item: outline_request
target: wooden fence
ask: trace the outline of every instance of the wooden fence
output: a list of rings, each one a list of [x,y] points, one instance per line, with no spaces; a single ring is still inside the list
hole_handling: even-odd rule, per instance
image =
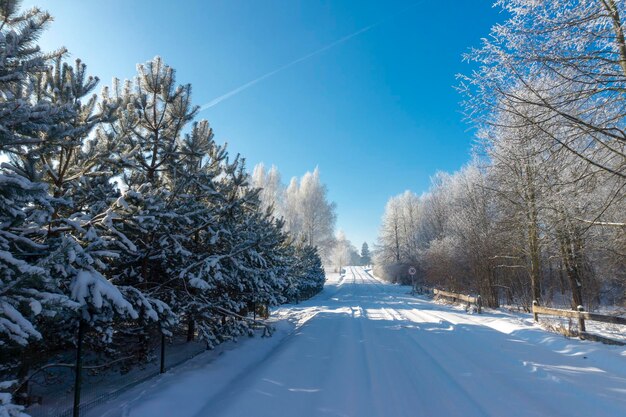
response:
[[[585,320],[597,321],[607,323],[622,325],[626,325],[626,317],[611,316],[588,312],[584,311],[583,307],[579,305],[578,310],[568,310],[551,308],[539,306],[536,300],[533,303],[533,318],[537,323],[539,314],[569,318],[573,318],[578,320],[579,336],[582,339],[597,341],[609,344],[626,345],[626,343],[607,338],[597,335],[586,332]]]
[[[471,304],[476,305],[478,313],[482,313],[482,300],[480,295],[473,297],[473,296],[456,293],[435,289],[434,288],[433,293],[436,297],[442,297],[450,299],[454,302],[461,301],[468,303],[468,308]]]

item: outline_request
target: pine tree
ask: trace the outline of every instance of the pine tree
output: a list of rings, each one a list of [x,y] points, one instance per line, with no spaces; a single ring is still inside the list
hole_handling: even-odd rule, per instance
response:
[[[19,16],[16,1],[0,2],[4,23],[0,31],[0,152],[10,157],[0,170],[0,351],[15,359],[9,366],[19,365],[18,378],[23,378],[35,360],[47,360],[45,348],[71,348],[77,326],[88,329],[87,346],[96,353],[115,354],[132,352],[137,360],[149,352],[150,339],[157,334],[170,335],[177,323],[186,322],[190,340],[197,332],[210,346],[252,331],[250,324],[252,309],[264,310],[289,300],[307,298],[323,289],[324,273],[316,245],[325,244],[334,223],[334,206],[328,203],[317,172],[304,176],[295,205],[318,210],[296,221],[311,244],[294,245],[278,206],[267,202],[283,194],[277,169],[271,169],[264,198],[261,188],[252,186],[242,157],[229,158],[225,147],[216,144],[207,121],[192,123],[199,108],[191,104],[191,85],[176,86],[175,72],[158,57],[138,68],[138,77],[132,82],[115,82],[112,89],[105,88],[99,98],[93,93],[99,79],[87,75],[85,65],[79,60],[72,66],[63,60],[64,49],[45,56],[34,42],[51,17],[36,9]],[[21,413],[8,394],[12,384],[0,382],[0,414],[12,416]]]
[[[260,190],[249,187],[249,178],[245,170],[244,162],[238,155],[231,163],[227,163],[224,168],[224,177],[220,184],[220,193],[224,196],[218,214],[222,232],[216,242],[219,255],[220,280],[216,284],[217,296],[212,300],[214,307],[223,315],[225,326],[220,330],[221,338],[228,338],[247,331],[247,322],[237,317],[256,297],[259,302],[273,302],[274,292],[266,286],[265,280],[259,269],[265,262],[257,250],[261,242],[259,219],[256,214],[260,204],[258,196]]]
[[[56,276],[63,277],[59,287],[68,289],[69,297],[80,304],[80,318],[93,326],[110,323],[116,314],[131,318],[137,318],[137,312],[116,286],[111,284],[104,276],[107,262],[117,257],[120,248],[113,235],[99,224],[98,219],[103,217],[109,202],[119,194],[110,182],[112,175],[101,162],[108,157],[107,148],[100,147],[95,141],[87,141],[88,136],[96,125],[113,118],[115,104],[103,99],[96,110],[97,97],[93,93],[99,78],[86,75],[86,65],[77,59],[74,67],[57,58],[54,65],[38,77],[36,96],[46,98],[60,107],[72,109],[72,117],[66,119],[54,129],[42,135],[42,142],[37,145],[37,171],[42,173],[41,180],[48,183],[54,209],[47,227],[46,243],[50,251],[48,266]]]
[[[364,242],[361,249],[361,265],[370,265],[371,263],[371,256],[367,242]]]
[[[295,283],[297,290],[297,300],[302,300],[307,299],[320,292],[323,288],[325,280],[325,275],[321,259],[315,247],[303,243],[297,246],[295,252],[296,263],[294,267]]]
[[[181,301],[181,295],[172,290],[180,287],[176,281],[188,252],[185,248],[185,242],[191,238],[187,233],[190,220],[179,208],[185,196],[181,194],[179,175],[184,165],[195,163],[190,160],[180,160],[179,152],[184,128],[194,117],[198,107],[191,107],[191,85],[176,86],[174,70],[157,57],[143,65],[138,65],[138,75],[133,83],[128,82],[122,87],[117,80],[111,92],[104,92],[105,99],[119,104],[115,112],[115,117],[106,128],[100,129],[97,136],[98,140],[108,144],[113,153],[110,163],[111,169],[116,169],[125,190],[108,209],[100,224],[109,231],[126,250],[121,253],[119,260],[113,263],[111,274],[129,295],[133,294],[146,312],[146,319],[159,321],[159,330],[167,335],[176,319],[170,308]],[[182,165],[174,170],[179,161]],[[199,133],[192,136],[195,141]]]
[[[213,139],[213,134],[206,120],[193,125],[191,134],[185,136],[179,151],[181,158],[174,168],[177,172],[171,175],[180,198],[176,211],[186,219],[186,223],[179,226],[186,230],[187,239],[183,239],[186,256],[180,260],[180,268],[170,271],[183,282],[187,282],[184,301],[176,304],[177,313],[186,321],[188,330],[188,340],[193,339],[196,331],[211,347],[220,341],[220,330],[223,326],[222,318],[223,314],[215,307],[215,300],[220,296],[218,288],[223,279],[222,259],[225,250],[222,239],[231,233],[222,221],[222,213],[226,198],[223,186],[229,182],[224,170],[228,167],[226,147],[216,145]]]
[[[57,104],[46,98],[39,97],[34,93],[38,75],[45,71],[50,59],[61,56],[65,51],[60,50],[50,54],[43,54],[35,42],[52,18],[49,14],[38,9],[32,9],[23,13],[18,12],[20,1],[7,0],[0,3],[0,19],[3,23],[0,29],[0,152],[10,157],[23,156],[28,162],[21,167],[4,162],[0,169],[0,349],[3,357],[18,358],[15,352],[35,340],[41,339],[41,334],[36,325],[37,316],[54,314],[54,306],[71,303],[61,295],[45,264],[49,249],[42,240],[46,225],[53,211],[46,185],[36,180],[34,162],[37,158],[36,145],[40,144],[42,135],[55,129],[63,120],[72,115],[72,109]],[[12,416],[20,414],[21,407],[12,405],[11,395],[5,392],[14,384],[0,381],[0,414]],[[13,366],[13,361],[3,362],[3,368]]]
[[[29,319],[41,312],[40,304],[46,299],[45,292],[54,290],[46,270],[40,264],[48,248],[38,240],[52,209],[45,184],[31,181],[28,177],[36,170],[31,162],[35,159],[34,146],[39,143],[41,134],[51,130],[60,119],[68,114],[67,109],[58,107],[48,100],[38,100],[33,93],[36,76],[46,70],[46,61],[52,56],[41,53],[35,41],[52,18],[49,14],[36,9],[20,14],[18,1],[5,1],[0,4],[0,18],[4,23],[0,29],[0,152],[9,155],[23,155],[30,163],[20,168],[12,164],[2,163],[0,174],[0,295],[0,347],[9,344],[27,345],[28,341],[41,337]]]

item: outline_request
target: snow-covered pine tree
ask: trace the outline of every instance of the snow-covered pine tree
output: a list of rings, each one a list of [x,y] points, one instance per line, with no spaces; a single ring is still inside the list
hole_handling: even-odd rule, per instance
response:
[[[34,340],[41,339],[41,334],[35,324],[37,316],[50,314],[49,306],[68,301],[58,295],[58,289],[41,261],[46,258],[48,247],[40,241],[45,232],[43,228],[52,212],[52,208],[45,184],[29,180],[34,168],[34,147],[41,142],[41,135],[53,129],[62,120],[72,114],[71,110],[36,96],[33,92],[36,82],[36,76],[46,70],[46,64],[51,58],[60,56],[64,51],[60,50],[50,54],[43,54],[35,41],[51,20],[49,13],[34,9],[21,13],[19,9],[20,1],[7,0],[0,3],[0,19],[3,23],[0,29],[0,152],[5,156],[24,155],[30,161],[21,169],[11,164],[3,163],[0,169],[0,350],[3,358],[19,358],[18,352]],[[0,382],[0,414],[12,416],[21,414],[21,407],[12,405],[10,390],[14,382]],[[17,363],[10,361],[3,361],[0,373],[11,373],[10,368]]]
[[[45,74],[40,74],[36,94],[47,98],[58,105],[72,108],[73,115],[56,128],[44,134],[38,148],[38,170],[49,185],[53,197],[52,204],[54,210],[47,228],[46,241],[50,251],[48,267],[60,281],[59,286],[68,297],[80,304],[77,313],[67,315],[68,325],[57,319],[53,325],[48,325],[47,346],[75,341],[74,333],[79,319],[89,326],[86,340],[90,351],[103,351],[116,356],[116,348],[128,346],[123,339],[124,331],[132,327],[127,324],[117,327],[117,346],[111,344],[114,320],[139,321],[140,325],[168,314],[169,309],[158,300],[152,300],[137,288],[117,285],[109,273],[108,266],[115,263],[120,255],[133,250],[105,223],[109,205],[119,197],[119,191],[112,180],[116,170],[108,158],[115,145],[89,136],[94,127],[114,119],[119,102],[107,98],[105,93],[99,103],[93,91],[98,81],[96,77],[86,76],[86,65],[78,59],[73,67],[58,58]],[[68,328],[73,334],[63,335]]]
[[[297,300],[301,300],[308,299],[322,290],[325,280],[325,275],[321,259],[315,247],[303,242],[295,247],[295,253],[296,262],[293,271],[295,286],[297,289]]]
[[[38,101],[33,94],[36,75],[46,71],[48,61],[63,54],[65,50],[61,49],[51,53],[42,53],[36,41],[52,19],[49,13],[34,8],[21,13],[19,9],[21,1],[15,0],[5,0],[0,3],[0,17],[3,23],[0,29],[0,148],[3,152],[22,153],[28,146],[40,142],[39,133],[52,129],[58,121],[66,117],[71,110],[56,107],[47,100]]]
[[[244,284],[246,288],[244,294],[252,293],[252,301],[257,308],[260,304],[264,308],[284,303],[287,299],[282,295],[289,283],[289,276],[292,271],[293,257],[289,238],[283,230],[283,224],[281,220],[276,220],[271,210],[262,211],[257,209],[248,219],[248,239],[256,243],[245,253],[245,267],[250,273],[244,275]]]
[[[221,270],[221,257],[218,240],[225,230],[219,219],[219,212],[225,197],[218,189],[225,179],[222,175],[227,155],[225,147],[217,145],[213,139],[213,134],[207,121],[203,120],[194,124],[190,133],[183,136],[178,149],[178,163],[169,166],[168,175],[178,197],[175,204],[175,210],[183,220],[178,227],[185,232],[185,238],[180,240],[180,253],[184,255],[169,273],[178,280],[178,284],[171,284],[179,296],[180,300],[172,300],[179,315],[187,324],[187,339],[192,341],[196,332],[212,347],[218,340],[216,329],[222,326],[222,314],[216,310],[213,304],[217,283],[222,279]]]
[[[218,189],[223,198],[218,208],[218,220],[220,228],[215,247],[219,262],[220,275],[214,293],[213,306],[223,315],[223,326],[219,331],[221,338],[233,337],[247,330],[247,322],[240,317],[246,310],[249,304],[253,302],[255,297],[262,297],[259,293],[264,286],[257,262],[263,263],[255,249],[260,244],[259,225],[254,216],[259,207],[259,190],[248,187],[249,176],[246,174],[244,161],[237,155],[232,162],[226,160],[222,179]]]
[[[293,253],[288,237],[283,230],[283,222],[274,218],[273,203],[265,205],[260,200],[260,189],[250,186],[251,179],[245,171],[243,160],[237,157],[231,162],[225,161],[226,151],[212,143],[207,161],[219,166],[219,170],[203,177],[200,183],[208,185],[197,191],[194,200],[203,202],[212,217],[203,221],[196,233],[191,251],[193,260],[183,273],[190,283],[188,313],[199,334],[211,345],[236,336],[249,329],[246,315],[255,309],[260,313],[269,307],[284,301],[283,291],[287,286],[293,263]],[[220,158],[212,156],[219,149]],[[187,167],[185,172],[193,172],[193,168]],[[210,183],[214,188],[207,188]]]
[[[307,237],[304,231],[303,226],[306,222],[302,212],[299,208],[304,204],[312,203],[315,199],[321,196],[321,184],[315,182],[319,180],[319,174],[317,170],[312,174],[308,173],[301,179],[305,187],[301,188],[296,178],[292,179],[288,188],[284,188],[280,181],[280,174],[274,165],[267,173],[263,164],[259,164],[255,167],[251,180],[253,187],[260,188],[261,209],[271,209],[269,215],[282,219],[275,222],[275,227],[287,234],[281,245],[275,246],[276,255],[288,261],[282,265],[286,282],[283,297],[290,301],[297,301],[311,296],[321,290],[325,277],[320,262],[319,269],[315,268],[316,262],[320,260],[317,249],[313,246],[307,245]],[[307,213],[312,216],[317,216],[317,212],[313,211]],[[316,201],[315,204],[322,206],[322,202]],[[332,220],[332,216],[326,218]]]
[[[50,249],[49,267],[56,276],[63,277],[62,288],[66,288],[73,300],[81,302],[81,318],[91,324],[111,322],[114,313],[134,318],[137,314],[117,288],[107,281],[103,274],[109,259],[117,257],[120,246],[108,230],[98,226],[98,219],[104,215],[108,202],[116,197],[118,193],[110,182],[112,175],[101,162],[106,159],[108,149],[100,147],[95,143],[86,144],[88,136],[96,125],[112,118],[116,106],[105,99],[100,102],[96,111],[97,96],[92,93],[98,82],[97,77],[86,76],[86,65],[77,59],[74,68],[57,57],[55,64],[39,77],[37,95],[48,99],[59,106],[71,108],[74,114],[42,137],[42,142],[37,148],[37,166],[53,197],[52,203],[54,210],[47,228],[47,243]]]
[[[191,85],[176,86],[174,70],[157,57],[138,67],[138,74],[134,82],[127,82],[122,86],[116,80],[109,99],[120,103],[115,113],[116,118],[106,128],[99,130],[97,137],[103,142],[113,143],[112,165],[117,167],[124,192],[109,208],[101,223],[128,248],[112,266],[112,275],[121,287],[143,294],[143,303],[155,307],[152,318],[159,321],[161,332],[167,334],[175,319],[171,312],[170,306],[178,312],[178,304],[185,302],[185,297],[176,291],[187,286],[177,283],[179,274],[190,254],[184,244],[193,237],[188,233],[194,224],[188,213],[181,212],[180,208],[191,201],[180,188],[179,174],[186,163],[179,154],[183,129],[193,118],[198,108],[191,106]],[[150,333],[150,329],[142,328],[144,332]],[[180,168],[173,169],[180,163]]]
[[[50,291],[49,276],[39,263],[47,248],[37,241],[51,209],[46,186],[28,179],[28,172],[3,162],[0,174],[0,302],[0,346],[11,344],[26,345],[30,339],[41,337],[29,318],[41,312],[41,301],[46,298],[39,291]],[[0,17],[4,23],[0,29],[0,151],[5,155],[25,155],[31,162],[34,158],[33,148],[40,140],[40,135],[50,129],[67,112],[56,107],[48,100],[38,101],[32,93],[36,75],[45,70],[45,63],[49,56],[41,53],[35,42],[40,33],[51,19],[50,14],[35,9],[19,14],[19,1],[5,1],[0,4]],[[32,170],[32,164],[25,169]]]
[[[239,268],[243,273],[240,280],[243,290],[240,294],[243,309],[247,303],[247,311],[254,307],[260,313],[267,312],[268,307],[288,301],[296,301],[301,298],[299,285],[303,270],[298,266],[296,250],[291,237],[284,228],[285,224],[282,219],[276,219],[272,206],[265,206],[259,199],[259,190],[247,187],[240,193],[245,203],[238,206],[242,221],[235,222],[242,230],[239,234],[243,240],[243,244],[246,249],[240,253],[242,258],[238,261]],[[237,176],[232,184],[241,183],[241,179]]]

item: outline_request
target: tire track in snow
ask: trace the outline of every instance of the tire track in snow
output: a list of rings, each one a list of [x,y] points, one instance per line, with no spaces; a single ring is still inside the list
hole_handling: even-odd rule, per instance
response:
[[[241,372],[226,385],[217,392],[211,397],[207,399],[206,406],[193,415],[196,417],[205,417],[220,414],[229,415],[229,409],[236,403],[235,399],[244,389],[252,387],[261,380],[264,373],[273,366],[273,361],[280,360],[282,355],[286,352],[289,352],[293,343],[297,340],[298,332],[303,331],[308,327],[310,322],[308,322],[296,329],[287,336],[283,340],[276,348],[272,350],[261,360],[253,363]],[[328,344],[327,348],[322,356],[328,357],[330,359],[325,368],[329,370],[333,369],[333,365],[337,365],[337,356],[332,344]],[[331,333],[337,333],[341,334],[348,323],[341,321],[331,321],[331,326],[327,329]],[[325,382],[332,372],[322,372],[326,379],[319,382]],[[271,384],[271,380],[264,379]]]

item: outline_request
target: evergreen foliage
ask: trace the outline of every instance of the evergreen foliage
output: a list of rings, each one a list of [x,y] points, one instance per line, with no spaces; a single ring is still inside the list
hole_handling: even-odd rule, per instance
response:
[[[361,255],[360,253],[361,259],[361,265],[370,265],[371,263],[371,254],[367,242],[364,242],[361,249]]]
[[[253,310],[308,298],[321,290],[325,277],[316,247],[296,243],[272,205],[263,204],[259,194],[270,192],[253,185],[241,156],[230,157],[225,147],[216,143],[207,120],[194,121],[199,108],[192,104],[191,85],[177,85],[174,70],[157,57],[138,67],[134,81],[119,82],[95,95],[98,79],[87,74],[86,65],[79,60],[72,64],[65,61],[65,50],[42,54],[35,40],[51,20],[50,15],[37,9],[19,13],[19,0],[0,1],[0,151],[7,160],[0,168],[0,354],[4,359],[0,368],[0,415],[14,416],[21,414],[27,376],[50,358],[51,352],[74,348],[79,322],[86,330],[86,348],[99,355],[128,358],[133,366],[148,358],[151,342],[161,335],[170,336],[176,328],[185,327],[190,339],[201,338],[209,347],[242,334],[252,334]]]

